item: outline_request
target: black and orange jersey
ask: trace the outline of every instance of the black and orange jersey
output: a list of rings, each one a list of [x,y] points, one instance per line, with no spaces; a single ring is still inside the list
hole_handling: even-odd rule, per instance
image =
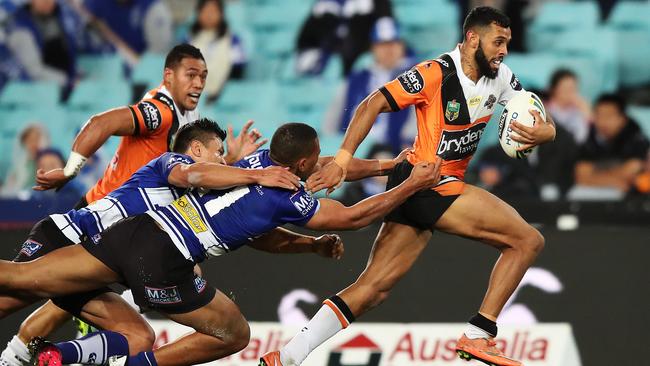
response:
[[[388,101],[393,112],[414,104],[416,110],[418,133],[413,146],[414,150],[407,158],[413,164],[423,161],[434,161],[436,156],[442,158],[441,175],[463,179],[468,163],[476,150],[484,129],[491,117],[496,103],[503,103],[512,97],[517,91],[522,90],[520,83],[511,71],[505,64],[501,64],[497,77],[493,79],[484,76],[475,83],[463,73],[460,61],[460,52],[458,47],[454,51],[444,54],[437,59],[422,62],[379,89]]]
[[[120,143],[103,176],[86,194],[88,204],[102,198],[123,184],[133,173],[153,159],[158,157],[169,150],[172,138],[180,126],[195,120],[199,118],[198,110],[187,111],[183,114],[179,112],[169,92],[163,86],[147,93],[143,99],[135,105],[129,106],[133,119],[135,129],[133,135],[122,137]]]

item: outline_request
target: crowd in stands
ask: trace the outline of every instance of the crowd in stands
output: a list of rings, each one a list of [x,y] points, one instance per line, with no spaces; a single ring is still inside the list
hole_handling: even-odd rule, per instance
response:
[[[175,43],[188,42],[202,49],[209,72],[200,107],[201,113],[225,123],[242,123],[251,117],[266,135],[287,119],[300,119],[315,126],[323,137],[323,152],[334,153],[327,146],[337,146],[356,107],[367,94],[424,59],[449,51],[462,36],[458,19],[464,18],[465,10],[478,5],[498,6],[512,18],[513,40],[509,51],[530,52],[513,55],[511,68],[517,73],[521,55],[545,60],[531,42],[544,41],[529,35],[541,26],[532,20],[543,16],[547,1],[462,0],[282,0],[282,5],[270,0],[0,0],[0,125],[13,106],[3,106],[2,86],[23,82],[56,84],[61,91],[59,107],[76,113],[65,130],[76,131],[98,109],[73,107],[69,104],[84,81],[92,81],[109,96],[119,95],[131,103],[161,79],[160,59]],[[620,82],[585,80],[585,70],[570,62],[557,64],[540,83],[528,68],[522,68],[520,78],[525,87],[544,96],[547,109],[557,123],[556,143],[541,146],[526,160],[510,159],[501,151],[494,136],[485,136],[466,179],[501,196],[539,198],[544,200],[604,198],[618,198],[650,193],[649,108],[637,105],[648,99],[650,79],[636,86],[625,82],[625,62],[620,60]],[[70,138],[47,137],[61,132],[46,119],[23,121],[19,128],[0,129],[5,146],[11,136],[11,149],[2,148],[2,161],[11,156],[10,165],[0,163],[0,192],[4,198],[30,194],[36,169],[61,165],[65,158],[60,149],[69,148]],[[413,108],[381,115],[370,133],[369,143],[359,154],[373,156],[395,155],[410,144],[417,133]],[[111,153],[110,149],[92,158],[96,161],[66,190],[83,192],[103,169]],[[377,192],[384,185],[380,178],[347,185],[342,195],[347,204]],[[617,1],[597,1],[598,27],[617,17]],[[103,62],[89,68],[86,60],[119,60],[112,74]],[[582,60],[596,57],[577,53],[570,56]],[[128,90],[114,90],[115,85],[127,86]],[[630,87],[640,92],[629,98]]]

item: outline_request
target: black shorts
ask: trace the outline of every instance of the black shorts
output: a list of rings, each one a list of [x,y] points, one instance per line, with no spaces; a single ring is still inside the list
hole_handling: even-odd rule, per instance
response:
[[[49,216],[35,224],[29,234],[27,239],[22,245],[19,252],[14,259],[14,262],[25,262],[30,261],[45,255],[57,249],[74,244],[61,231]],[[101,294],[112,291],[111,289],[105,287],[96,290],[53,298],[51,299],[55,304],[73,315],[79,316],[82,308],[89,301]]]
[[[455,191],[450,194],[442,194],[441,191],[446,191],[439,186],[434,189],[420,191],[411,196],[402,204],[392,211],[385,217],[384,221],[397,223],[407,225],[423,230],[429,230],[433,231],[435,224],[438,220],[459,196]],[[394,188],[408,178],[414,165],[405,160],[394,167],[389,176],[386,189],[388,190]]]
[[[127,286],[131,289],[135,302],[143,311],[152,310],[173,314],[190,312],[206,305],[214,298],[216,290],[208,285],[206,281],[194,273],[194,262],[185,258],[175,246],[169,237],[150,216],[144,214],[124,219],[101,233],[101,238],[96,244],[88,239],[81,244],[92,255],[121,276]]]

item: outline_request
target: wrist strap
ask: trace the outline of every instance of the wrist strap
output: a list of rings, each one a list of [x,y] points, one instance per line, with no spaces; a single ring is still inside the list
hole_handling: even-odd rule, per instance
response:
[[[71,151],[70,155],[65,167],[64,166],[63,172],[66,177],[76,176],[85,164],[87,160],[87,158],[80,154],[74,151]]]
[[[342,149],[339,149],[334,158],[334,163],[340,167],[345,171],[347,168],[349,164],[352,159],[352,154],[346,150]]]

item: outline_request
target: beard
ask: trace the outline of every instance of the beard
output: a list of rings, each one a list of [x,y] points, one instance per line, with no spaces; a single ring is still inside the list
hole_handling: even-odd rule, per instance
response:
[[[479,40],[479,46],[475,53],[475,60],[477,64],[482,75],[486,76],[487,78],[494,79],[497,77],[499,69],[493,70],[490,63],[483,51]]]

